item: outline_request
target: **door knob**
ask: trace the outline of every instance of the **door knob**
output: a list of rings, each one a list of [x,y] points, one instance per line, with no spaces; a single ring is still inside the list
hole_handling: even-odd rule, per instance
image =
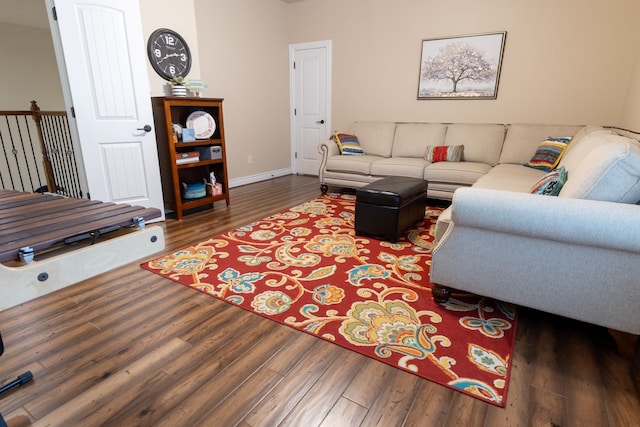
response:
[[[323,120],[319,120],[321,121],[317,121],[315,122],[319,124],[323,124],[326,122]]]
[[[146,132],[150,132],[152,130],[151,126],[147,124],[148,125],[146,125],[142,128],[137,128],[137,130],[144,130]]]

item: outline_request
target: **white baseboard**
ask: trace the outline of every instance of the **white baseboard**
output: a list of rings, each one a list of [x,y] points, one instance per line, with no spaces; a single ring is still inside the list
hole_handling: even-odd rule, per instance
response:
[[[283,169],[260,174],[229,180],[229,187],[231,188],[248,184],[259,182],[278,177],[289,175],[293,173],[291,168],[286,168],[288,169]]]

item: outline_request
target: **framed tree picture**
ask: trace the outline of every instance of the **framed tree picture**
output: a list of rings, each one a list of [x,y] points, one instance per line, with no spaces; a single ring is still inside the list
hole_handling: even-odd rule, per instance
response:
[[[418,93],[418,100],[441,99],[496,99],[504,47],[507,32],[422,40],[422,46]]]

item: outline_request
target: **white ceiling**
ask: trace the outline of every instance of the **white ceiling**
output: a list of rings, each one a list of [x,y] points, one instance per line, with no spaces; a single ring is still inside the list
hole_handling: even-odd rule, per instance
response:
[[[48,30],[49,26],[45,2],[42,0],[0,0],[0,22],[39,28]]]

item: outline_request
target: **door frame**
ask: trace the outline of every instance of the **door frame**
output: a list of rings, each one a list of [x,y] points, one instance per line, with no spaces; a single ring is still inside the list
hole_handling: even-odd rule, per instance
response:
[[[297,88],[295,82],[295,72],[294,65],[296,57],[296,52],[302,50],[317,49],[321,48],[326,49],[327,56],[326,67],[327,84],[326,85],[325,126],[325,137],[329,138],[332,129],[331,120],[332,100],[331,102],[332,84],[332,40],[317,41],[293,44],[289,44],[289,67],[290,97],[290,127],[291,149],[291,169],[293,173],[298,174],[298,169],[296,155],[298,142],[296,136],[296,117],[295,112],[296,106],[295,104]]]

